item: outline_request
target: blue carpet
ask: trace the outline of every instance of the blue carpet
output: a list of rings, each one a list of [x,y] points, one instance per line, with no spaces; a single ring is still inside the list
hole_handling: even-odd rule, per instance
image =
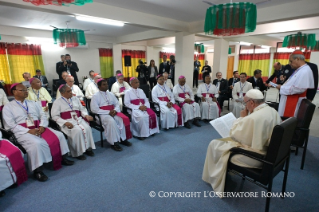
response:
[[[220,137],[216,131],[208,124],[201,122],[203,126],[199,128],[194,126],[191,130],[181,128],[164,131],[143,141],[132,139],[133,147],[123,147],[123,152],[114,152],[106,142],[103,149],[98,142],[94,158],[89,157],[84,161],[76,160],[76,165],[69,167],[64,167],[58,171],[53,171],[49,165],[44,171],[50,179],[44,183],[36,181],[31,176],[27,182],[16,188],[6,190],[6,196],[0,199],[0,211],[126,211],[258,211],[264,211],[266,199],[261,197],[261,192],[265,190],[247,181],[242,181],[240,177],[231,174],[226,184],[226,191],[240,191],[257,192],[259,197],[255,198],[228,198],[208,197],[208,192],[212,191],[210,186],[201,180],[202,171],[208,144],[212,139]],[[318,200],[319,176],[318,166],[319,162],[319,138],[310,137],[307,155],[304,170],[300,170],[301,154],[297,156],[291,154],[291,159],[286,192],[295,192],[295,198],[271,198],[270,211],[318,211],[319,204]],[[193,192],[193,197],[157,197],[165,194],[161,192]],[[281,192],[283,174],[279,174],[274,181],[273,192]],[[94,140],[99,140],[98,132],[94,131]],[[156,197],[150,198],[149,193],[155,190]],[[195,196],[194,192],[199,192]]]

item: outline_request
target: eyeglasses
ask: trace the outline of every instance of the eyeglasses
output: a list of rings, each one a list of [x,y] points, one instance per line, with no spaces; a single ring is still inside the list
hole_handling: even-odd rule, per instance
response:
[[[29,90],[19,90],[17,91],[27,92]]]
[[[245,102],[243,102],[243,105],[246,106],[249,101],[253,99],[250,99]]]

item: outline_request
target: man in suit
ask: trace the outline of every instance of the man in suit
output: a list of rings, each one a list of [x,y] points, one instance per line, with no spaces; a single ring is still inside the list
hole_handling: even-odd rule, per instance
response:
[[[316,94],[318,86],[318,66],[316,64],[308,62],[306,62],[311,69],[313,73],[314,83],[314,88],[312,89],[307,89],[307,95],[306,93],[307,99],[311,100],[312,102]]]
[[[149,74],[148,69],[142,60],[140,58],[139,63],[139,64],[136,69],[136,72],[138,72],[138,79],[141,85],[143,85],[147,84],[149,78]]]
[[[167,55],[163,55],[163,61],[164,62],[160,63],[159,70],[159,74],[161,75],[165,72],[170,73],[170,65],[168,60],[167,62]]]
[[[205,77],[211,73],[211,68],[208,64],[208,61],[206,59],[205,64],[204,66],[203,66],[201,71],[202,75],[203,81],[205,81]]]
[[[41,70],[37,69],[36,71],[36,75],[32,77],[35,78],[36,78],[40,80],[41,82],[41,86],[43,87],[50,92],[49,84],[47,79],[45,75],[44,77],[41,72]]]
[[[80,71],[79,70],[79,69],[76,62],[72,61],[71,60],[71,56],[68,54],[66,54],[65,57],[65,59],[62,65],[62,66],[59,67],[58,72],[62,74],[63,71],[65,71],[70,75],[74,77],[74,84],[79,85],[78,77],[77,76],[76,72]]]
[[[63,80],[62,76],[62,72],[58,71],[60,70],[60,67],[62,67],[65,60],[65,55],[61,55],[61,61],[57,62],[56,65],[56,72],[59,76],[60,81],[62,78]]]
[[[229,98],[232,98],[232,92],[235,82],[236,84],[239,80],[240,82],[239,75],[239,74],[237,70],[233,72],[233,78],[230,78],[228,82],[229,92]]]
[[[258,69],[257,68],[254,72],[254,76],[249,78],[247,81],[251,83],[253,88],[256,89],[260,90],[262,92],[265,90],[267,90],[267,88],[263,82],[262,78],[261,77],[261,73],[262,71]]]
[[[199,60],[198,62],[198,58],[197,56],[195,61],[194,62],[193,80],[193,87],[197,86],[195,87],[197,88],[198,86],[198,80],[199,70],[201,66],[201,64]]]
[[[60,80],[56,82],[56,88],[59,88],[60,86],[61,85],[66,84],[66,80],[65,82],[66,78],[70,75],[65,71],[63,71],[62,74],[62,79],[60,79]]]
[[[219,105],[221,109],[222,112],[223,108],[224,101],[229,99],[228,96],[228,85],[227,80],[222,78],[222,74],[221,72],[217,72],[216,75],[217,79],[214,80],[213,83],[216,87],[218,91],[218,94],[216,95]]]
[[[265,83],[267,87],[269,83],[270,82],[276,77],[277,79],[276,84],[280,84],[281,85],[290,77],[294,70],[291,68],[289,64],[285,65],[280,64],[280,62],[276,62],[273,67],[274,67],[274,71],[275,70],[268,80]]]
[[[111,91],[112,87],[112,86],[117,80],[118,76],[116,75],[121,74],[123,73],[119,70],[117,70],[115,76],[109,78],[107,84],[108,82],[109,89],[107,90]]]

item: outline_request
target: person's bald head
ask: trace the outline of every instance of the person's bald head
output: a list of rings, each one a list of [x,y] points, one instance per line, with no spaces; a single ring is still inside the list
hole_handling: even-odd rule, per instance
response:
[[[65,80],[68,86],[71,87],[74,85],[74,77],[70,76],[67,76]]]
[[[94,78],[95,83],[97,83],[98,80],[102,78],[101,77],[100,75],[96,75]]]
[[[22,84],[20,83],[18,84],[11,89],[11,91],[13,94],[15,98],[16,99],[21,101],[25,101],[23,100],[28,97],[28,92],[27,88]]]
[[[290,65],[292,69],[297,69],[305,64],[305,57],[301,51],[300,50],[296,50],[290,55],[289,60],[289,65]]]
[[[280,62],[275,62],[273,66],[275,70],[278,70],[276,71],[281,70],[281,66]]]
[[[139,87],[140,83],[138,79],[137,78],[133,78],[135,79],[130,80],[130,83],[133,88],[136,89]]]
[[[31,87],[34,89],[39,90],[41,87],[41,81],[39,79],[35,78],[32,80]]]
[[[22,75],[25,80],[25,81],[29,81],[31,77],[31,74],[28,72],[24,72]]]
[[[61,73],[63,74],[61,75],[64,80],[66,80],[66,78],[69,74],[65,71]]]
[[[168,73],[166,72],[164,72],[163,75],[165,82],[168,78]]]

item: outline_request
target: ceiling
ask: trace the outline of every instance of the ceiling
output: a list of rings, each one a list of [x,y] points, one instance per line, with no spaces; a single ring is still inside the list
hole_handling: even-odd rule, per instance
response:
[[[85,33],[88,34],[99,35],[109,37],[115,37],[127,34],[135,33],[150,30],[150,28],[139,26],[126,25],[123,27],[119,27],[88,22],[78,21],[74,16],[66,15],[61,14],[49,13],[33,10],[7,6],[0,6],[0,21],[1,25],[35,29],[52,30],[53,28],[49,26],[52,25],[58,28],[66,28],[66,22],[69,21],[69,28],[74,28],[86,30],[91,30]]]
[[[137,11],[154,15],[173,19],[181,21],[191,22],[195,21],[204,20],[206,13],[206,9],[211,6],[201,0],[95,0],[93,1],[109,5],[123,8]],[[256,8],[264,8],[272,6],[276,6],[281,4],[294,2],[303,0],[272,0],[268,1],[266,0],[249,0],[249,2],[254,3],[259,3]],[[229,0],[206,0],[211,3],[218,4],[229,3]],[[235,0],[232,2],[245,2],[248,0]]]

